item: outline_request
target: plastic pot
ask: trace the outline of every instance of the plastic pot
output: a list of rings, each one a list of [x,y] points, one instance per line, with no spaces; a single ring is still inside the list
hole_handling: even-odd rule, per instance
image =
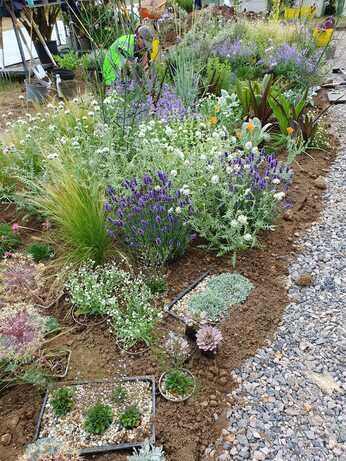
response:
[[[69,81],[74,79],[75,78],[75,74],[72,70],[61,68],[54,68],[52,71],[52,75],[55,77],[58,73],[60,76],[61,80],[65,81]]]
[[[48,95],[49,90],[50,86],[47,82],[41,81],[32,81],[29,83],[26,79],[25,81],[26,97],[27,101],[29,101],[35,103],[40,103],[44,102]]]
[[[37,54],[42,65],[53,64],[44,47],[41,42],[34,42],[34,45],[37,52]],[[51,40],[46,42],[47,47],[53,56],[58,54],[57,40]]]
[[[190,393],[184,396],[174,396],[170,394],[167,394],[164,388],[164,383],[167,372],[164,373],[160,376],[158,385],[160,393],[166,400],[174,402],[181,402],[186,400],[192,396],[195,391],[196,387],[196,380],[193,374],[188,370],[184,368],[183,368],[179,371],[182,371],[193,379],[193,387]]]
[[[190,339],[195,342],[196,342],[196,338],[197,332],[196,327],[192,325],[187,325],[186,323],[185,328],[185,335]]]

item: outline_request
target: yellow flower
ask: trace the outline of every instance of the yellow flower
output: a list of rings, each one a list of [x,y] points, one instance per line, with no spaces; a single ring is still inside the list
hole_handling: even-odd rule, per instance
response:
[[[248,122],[246,125],[246,130],[247,130],[251,132],[255,129],[255,125],[251,122]]]
[[[218,122],[218,118],[215,116],[210,116],[208,120],[211,125],[216,125]]]
[[[294,128],[290,127],[288,127],[287,130],[288,135],[292,135],[294,131]]]

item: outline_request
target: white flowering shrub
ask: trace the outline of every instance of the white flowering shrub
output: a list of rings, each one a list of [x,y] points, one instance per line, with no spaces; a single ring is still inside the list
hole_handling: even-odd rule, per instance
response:
[[[272,229],[274,220],[280,210],[279,206],[285,196],[285,192],[291,180],[292,173],[287,166],[280,164],[274,155],[268,155],[255,148],[246,155],[238,151],[233,154],[226,153],[217,158],[205,160],[198,170],[191,186],[191,198],[194,211],[189,221],[192,228],[206,240],[206,247],[217,251],[219,255],[229,252],[235,252],[255,246],[257,233],[261,230]]]
[[[143,447],[139,449],[134,449],[134,453],[131,455],[127,457],[128,461],[165,461],[165,455],[163,449],[160,447],[156,447],[150,444],[149,441],[146,441]]]

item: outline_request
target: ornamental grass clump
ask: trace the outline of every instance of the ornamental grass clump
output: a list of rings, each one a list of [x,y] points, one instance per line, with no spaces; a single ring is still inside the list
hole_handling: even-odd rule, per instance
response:
[[[109,185],[107,189],[107,201],[104,207],[107,213],[108,231],[110,235],[122,241],[132,252],[134,256],[143,260],[146,265],[153,266],[161,265],[170,260],[183,255],[190,240],[190,230],[183,215],[192,211],[188,189],[174,191],[172,184],[166,173],[159,171],[154,176],[146,175],[138,180],[134,178],[122,182],[123,193],[117,194],[115,189]]]

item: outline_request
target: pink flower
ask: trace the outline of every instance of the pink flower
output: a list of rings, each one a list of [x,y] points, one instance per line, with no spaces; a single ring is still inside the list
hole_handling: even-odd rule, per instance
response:
[[[18,223],[13,223],[11,227],[11,228],[13,232],[13,233],[17,233],[18,232],[20,227]]]

